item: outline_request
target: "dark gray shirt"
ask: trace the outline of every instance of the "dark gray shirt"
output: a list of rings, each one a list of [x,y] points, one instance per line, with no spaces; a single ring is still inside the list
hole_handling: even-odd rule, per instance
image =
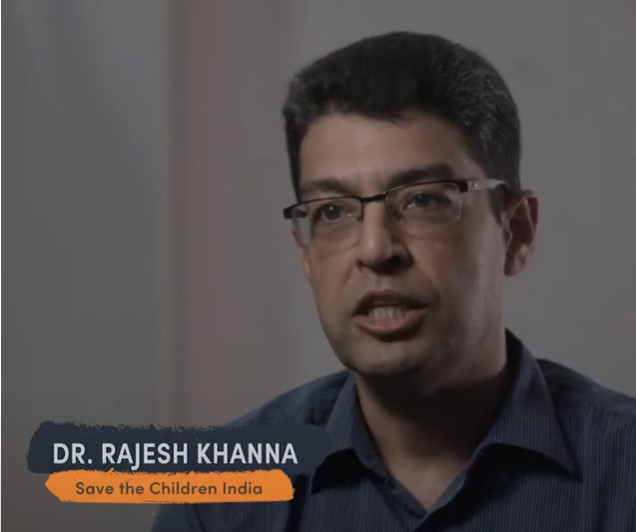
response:
[[[291,477],[296,493],[290,502],[181,505],[160,506],[152,531],[156,532],[203,531],[258,531],[395,532],[399,531],[512,532],[636,532],[636,400],[604,388],[574,371],[551,361],[535,359],[513,335],[507,332],[508,356],[512,378],[492,427],[476,450],[466,470],[450,485],[433,507],[426,509],[387,472],[369,436],[359,408],[354,376],[346,371],[316,380],[281,396],[232,425],[310,424],[324,427],[331,441],[331,452],[313,473]]]

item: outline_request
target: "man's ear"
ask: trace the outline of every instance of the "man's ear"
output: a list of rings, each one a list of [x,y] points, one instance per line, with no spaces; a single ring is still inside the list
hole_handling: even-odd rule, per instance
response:
[[[538,198],[530,191],[524,191],[507,203],[502,215],[502,222],[504,226],[506,253],[506,259],[504,269],[504,273],[509,276],[513,276],[519,273],[524,269],[532,254],[536,243],[536,234],[538,219]]]
[[[300,240],[299,236],[295,230],[291,228],[291,232],[296,249],[297,254],[300,262],[303,268],[303,271],[307,280],[311,283],[311,269],[309,263],[308,256],[308,252],[306,248]]]

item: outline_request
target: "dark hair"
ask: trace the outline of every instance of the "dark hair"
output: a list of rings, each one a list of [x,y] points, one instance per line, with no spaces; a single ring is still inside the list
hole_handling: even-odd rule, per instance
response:
[[[333,112],[354,113],[373,118],[399,120],[406,112],[417,110],[434,114],[460,127],[464,134],[469,152],[482,167],[489,177],[504,180],[512,193],[519,192],[520,128],[517,108],[503,79],[490,63],[477,53],[439,36],[402,32],[394,32],[361,40],[333,52],[317,60],[297,73],[291,81],[283,110],[286,139],[294,192],[299,197],[299,154],[302,141],[310,125],[318,118]]]

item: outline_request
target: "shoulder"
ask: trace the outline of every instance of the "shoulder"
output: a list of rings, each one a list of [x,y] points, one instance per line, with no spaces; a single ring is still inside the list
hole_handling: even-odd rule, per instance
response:
[[[159,509],[154,521],[152,532],[181,530],[191,532],[203,532],[207,530],[231,530],[254,530],[263,526],[263,522],[286,521],[289,505],[276,502],[260,502],[256,504],[220,504],[162,505]],[[345,370],[310,381],[276,397],[257,409],[223,426],[225,428],[235,428],[256,425],[307,424],[324,425],[342,388],[351,374]]]
[[[288,391],[269,401],[260,407],[225,425],[229,428],[257,424],[279,424],[283,423],[298,424],[324,425],[342,388],[351,375],[348,371],[342,371],[318,378]]]
[[[572,369],[552,361],[541,359],[537,359],[551,395],[556,412],[561,421],[563,428],[578,440],[584,440],[589,447],[610,446],[617,450],[621,449],[636,456],[636,398],[608,388]]]
[[[559,363],[544,359],[536,359],[539,365],[553,397],[558,403],[564,406],[570,405],[579,408],[596,410],[602,413],[624,417],[626,421],[636,421],[636,398],[608,388],[580,373]]]

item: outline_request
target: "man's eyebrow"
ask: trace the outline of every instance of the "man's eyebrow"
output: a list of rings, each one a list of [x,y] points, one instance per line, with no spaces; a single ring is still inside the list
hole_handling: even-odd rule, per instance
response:
[[[351,195],[355,195],[355,191],[351,188],[343,181],[334,177],[325,177],[303,182],[300,186],[299,191],[301,199],[309,195],[322,193],[332,195],[343,195],[347,196]]]
[[[456,175],[452,168],[446,164],[438,164],[420,168],[413,168],[396,172],[390,176],[387,182],[386,189],[387,190],[424,181],[441,180],[450,180],[457,179]],[[306,196],[320,193],[332,195],[355,196],[359,194],[347,183],[335,177],[325,177],[303,182],[300,186],[299,190],[301,198],[305,198]]]

